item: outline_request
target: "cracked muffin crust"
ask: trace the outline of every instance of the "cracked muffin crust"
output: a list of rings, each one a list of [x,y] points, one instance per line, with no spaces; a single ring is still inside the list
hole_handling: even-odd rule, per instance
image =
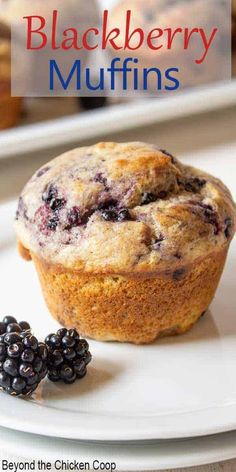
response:
[[[197,170],[181,164],[166,152],[142,143],[119,144],[111,143],[101,143],[95,146],[73,150],[59,157],[38,171],[27,184],[20,198],[16,226],[19,238],[26,247],[50,262],[61,264],[65,267],[90,272],[121,272],[158,271],[168,264],[178,265],[180,260],[184,263],[191,262],[204,252],[212,251],[228,242],[234,231],[234,208],[230,194],[220,181]]]
[[[144,143],[100,143],[94,146],[75,149],[58,157],[39,170],[26,185],[20,197],[16,218],[16,229],[22,254],[26,258],[33,258],[38,271],[47,303],[52,314],[64,325],[74,324],[85,334],[100,339],[116,339],[121,341],[150,342],[160,335],[184,331],[190,327],[208,306],[212,299],[222,271],[229,244],[235,232],[235,207],[228,189],[217,179],[199,170],[182,164],[168,152]],[[190,293],[194,294],[194,300],[189,301]]]

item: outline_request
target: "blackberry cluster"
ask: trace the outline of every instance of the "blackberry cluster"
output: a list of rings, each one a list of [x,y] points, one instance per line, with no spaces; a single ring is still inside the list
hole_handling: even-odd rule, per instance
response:
[[[46,337],[45,343],[48,349],[48,378],[54,382],[61,380],[65,383],[69,384],[73,383],[76,379],[79,379],[85,376],[87,371],[87,366],[92,358],[87,341],[85,339],[81,339],[79,333],[74,329],[69,329],[63,328],[58,330],[56,334],[51,334]]]
[[[36,389],[40,382],[47,375],[47,349],[44,343],[39,343],[36,337],[31,334],[29,324],[26,322],[17,323],[14,317],[5,317],[0,324],[0,388],[12,395],[25,395],[30,394]]]
[[[61,380],[66,383],[73,383],[76,379],[80,379],[86,375],[88,365],[92,357],[89,351],[89,345],[85,339],[81,339],[77,331],[73,329],[68,330],[63,328],[59,330],[56,334],[51,334],[47,336],[44,343],[38,341],[36,337],[32,335],[30,325],[26,321],[18,322],[13,316],[5,316],[0,323],[0,389],[14,396],[31,394],[38,386],[41,381],[48,373],[48,378],[53,382]]]

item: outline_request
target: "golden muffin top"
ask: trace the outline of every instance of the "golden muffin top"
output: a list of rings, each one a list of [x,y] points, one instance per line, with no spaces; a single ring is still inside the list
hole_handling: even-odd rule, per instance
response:
[[[25,248],[41,257],[49,263],[60,264],[70,269],[96,273],[149,273],[177,268],[181,265],[188,264],[228,244],[235,232],[235,206],[229,191],[220,180],[197,169],[182,164],[165,150],[160,150],[155,146],[139,142],[123,143],[108,143],[74,149],[56,158],[36,172],[24,188],[20,197],[16,218],[16,230],[18,238]]]

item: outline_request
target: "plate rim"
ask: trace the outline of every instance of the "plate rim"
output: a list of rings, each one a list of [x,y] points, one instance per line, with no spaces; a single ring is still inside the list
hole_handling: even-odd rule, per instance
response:
[[[59,409],[55,409],[39,405],[33,401],[29,402],[24,399],[18,399],[10,397],[3,393],[5,397],[4,403],[6,412],[0,412],[0,426],[25,433],[37,434],[43,436],[82,441],[115,442],[172,440],[179,439],[194,438],[224,433],[236,430],[236,405],[212,407],[201,410],[197,410],[197,425],[196,422],[196,410],[180,414],[164,415],[168,421],[157,426],[157,418],[161,418],[161,416],[149,417],[128,417],[116,416],[119,423],[119,428],[113,424],[113,429],[111,429],[111,415],[93,414],[81,412],[76,413]],[[46,408],[50,408],[50,423],[45,422]],[[211,414],[211,422],[208,417],[207,425],[205,425],[206,411]],[[15,402],[22,401],[20,409],[15,408]],[[27,422],[31,414],[34,419],[32,423]],[[129,418],[129,426],[127,429],[127,418]],[[194,428],[188,428],[194,422]],[[9,417],[9,411],[13,413]],[[183,423],[183,416],[186,418]],[[63,430],[60,429],[63,423]],[[109,427],[108,432],[106,432],[108,425]],[[171,424],[171,434],[170,431],[170,422]],[[100,425],[102,420],[102,429]],[[26,420],[22,419],[23,416]]]
[[[236,432],[227,433],[202,438],[183,440],[185,441],[163,442],[148,444],[120,445],[101,444],[72,442],[58,439],[47,438],[37,435],[32,435],[25,433],[18,433],[8,429],[0,428],[0,444],[5,453],[11,455],[15,453],[19,453],[19,440],[23,446],[21,454],[25,460],[31,460],[37,457],[53,462],[60,454],[60,459],[72,460],[74,455],[81,460],[89,461],[96,457],[100,460],[104,458],[117,462],[117,470],[123,471],[127,470],[132,471],[144,471],[174,469],[181,467],[185,467],[202,466],[236,458]]]

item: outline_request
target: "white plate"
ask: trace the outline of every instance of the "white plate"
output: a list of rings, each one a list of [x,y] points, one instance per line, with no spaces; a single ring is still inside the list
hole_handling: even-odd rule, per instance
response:
[[[86,440],[112,440],[116,441],[129,440],[143,440],[186,437],[206,435],[236,429],[236,328],[235,305],[235,275],[236,241],[232,244],[226,268],[215,299],[207,316],[201,319],[191,332],[183,336],[163,339],[150,346],[136,346],[124,344],[91,342],[91,348],[94,358],[87,376],[81,381],[71,386],[65,386],[44,381],[31,400],[22,400],[2,394],[0,405],[0,425],[10,428],[44,435]],[[49,315],[42,298],[38,281],[32,264],[21,260],[16,251],[13,231],[11,227],[15,203],[0,206],[1,233],[0,238],[0,266],[1,314],[13,314],[19,319],[26,319],[30,321],[36,334],[42,338],[48,333],[57,329],[58,325]],[[220,176],[235,193],[236,145],[227,149],[213,149],[206,154],[188,156],[188,161]]]
[[[201,438],[182,440],[156,442],[151,444],[142,443],[137,445],[133,444],[124,445],[118,444],[104,444],[80,442],[68,440],[63,440],[16,432],[1,428],[0,431],[0,459],[8,457],[20,460],[34,460],[38,458],[44,461],[49,461],[52,465],[58,460],[88,462],[92,465],[94,461],[115,463],[118,471],[134,471],[165,470],[170,468],[189,467],[210,464],[235,458],[236,454],[236,432],[233,432]]]
[[[92,471],[93,462],[96,461],[95,466],[100,462],[104,462],[115,463],[118,471],[141,471],[162,470],[205,465],[236,458],[236,432],[233,432],[200,438],[170,441],[161,441],[150,444],[145,443],[133,444],[114,444],[90,443],[42,437],[42,436],[16,432],[4,428],[0,428],[0,460],[5,459],[18,462],[25,461],[33,461],[39,459],[49,462],[54,466],[56,460],[74,462],[72,461],[89,462]]]
[[[236,101],[236,79],[231,82],[215,84],[203,87],[171,94],[162,98],[130,101],[102,109],[53,120],[31,125],[27,125],[0,132],[0,158],[11,157],[20,154],[22,158],[29,152],[52,148],[71,143],[79,143],[86,139],[96,140],[101,136],[134,128],[187,116],[193,114],[214,110],[233,105]]]

